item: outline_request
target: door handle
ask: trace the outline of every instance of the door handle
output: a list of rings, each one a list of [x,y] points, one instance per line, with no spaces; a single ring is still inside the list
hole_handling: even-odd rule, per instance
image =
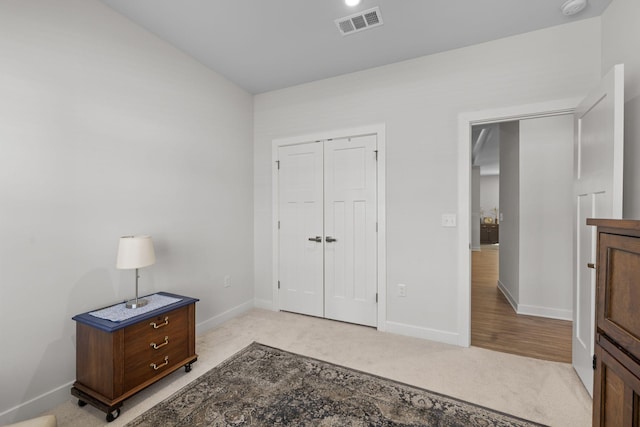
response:
[[[337,240],[337,239],[330,236],[326,236],[326,242],[336,242]]]
[[[593,263],[588,263],[587,266],[588,268],[595,269],[595,264]]]
[[[322,237],[320,236],[314,236],[316,237],[312,237],[308,238],[309,241],[320,242],[322,242]]]

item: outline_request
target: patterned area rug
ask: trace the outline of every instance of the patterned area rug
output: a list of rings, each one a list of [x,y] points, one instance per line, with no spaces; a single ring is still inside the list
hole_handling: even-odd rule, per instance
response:
[[[131,422],[127,427],[190,426],[344,426],[436,426],[440,427],[467,426],[519,427],[541,425],[432,392],[325,362],[291,353],[254,342],[246,348],[211,370]]]

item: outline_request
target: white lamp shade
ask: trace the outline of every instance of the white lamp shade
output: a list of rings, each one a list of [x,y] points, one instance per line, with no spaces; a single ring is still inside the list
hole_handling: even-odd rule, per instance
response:
[[[118,250],[116,268],[119,269],[130,269],[146,267],[155,263],[155,254],[151,236],[124,236],[120,238]]]

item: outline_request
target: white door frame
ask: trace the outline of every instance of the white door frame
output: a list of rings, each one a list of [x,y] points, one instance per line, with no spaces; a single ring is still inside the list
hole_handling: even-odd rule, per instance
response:
[[[278,154],[278,148],[282,146],[299,144],[316,141],[375,134],[377,138],[378,159],[377,164],[377,212],[378,222],[377,245],[377,283],[378,289],[377,330],[386,331],[386,220],[385,213],[386,199],[385,194],[386,128],[385,123],[380,123],[358,127],[332,130],[315,133],[276,139],[272,140],[272,273],[272,307],[274,311],[279,311],[280,307],[278,287],[278,278],[279,274],[278,267],[279,242],[278,235],[278,170],[277,166]]]
[[[458,114],[458,214],[459,218],[458,239],[458,334],[460,346],[469,347],[471,339],[471,199],[471,128],[475,125],[510,121],[568,114],[572,114],[582,98],[569,98],[538,103]]]

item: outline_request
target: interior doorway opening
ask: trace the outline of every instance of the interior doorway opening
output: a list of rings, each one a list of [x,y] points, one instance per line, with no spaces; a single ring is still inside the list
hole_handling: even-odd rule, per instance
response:
[[[571,363],[572,294],[571,266],[572,174],[573,121],[571,115],[558,115],[553,117],[529,118],[476,125],[471,128],[471,238],[472,246],[471,275],[471,345],[530,357]]]

